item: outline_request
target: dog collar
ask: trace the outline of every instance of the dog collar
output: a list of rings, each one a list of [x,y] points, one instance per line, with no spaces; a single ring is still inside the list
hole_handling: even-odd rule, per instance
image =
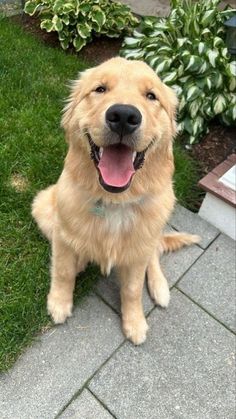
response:
[[[142,205],[146,200],[146,196],[143,196],[137,199],[137,200],[125,202],[124,204],[116,203],[118,204],[105,204],[100,198],[98,201],[94,202],[93,206],[90,208],[90,212],[95,215],[103,218],[106,217],[106,213],[109,211],[110,212],[112,208],[115,209],[122,206],[124,208],[133,204],[137,204]]]

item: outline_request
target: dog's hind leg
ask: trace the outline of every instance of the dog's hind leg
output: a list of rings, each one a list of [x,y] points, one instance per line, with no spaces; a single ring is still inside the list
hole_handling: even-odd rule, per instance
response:
[[[52,185],[46,189],[39,192],[36,196],[32,204],[32,215],[39,227],[42,232],[47,238],[50,241],[52,241],[53,228],[56,209],[56,185]]]
[[[156,249],[151,258],[147,267],[147,279],[149,292],[155,303],[159,305],[164,308],[168,306],[170,298],[169,286],[165,277],[162,272],[160,265],[159,258],[159,253]]]

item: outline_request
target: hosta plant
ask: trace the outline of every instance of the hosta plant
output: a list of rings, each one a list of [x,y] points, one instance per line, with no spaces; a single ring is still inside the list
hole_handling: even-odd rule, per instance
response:
[[[24,10],[28,15],[38,15],[41,21],[40,27],[48,32],[54,31],[58,32],[59,41],[63,49],[67,49],[72,44],[78,52],[97,34],[104,34],[110,37],[119,37],[122,33],[129,32],[133,27],[137,25],[138,21],[132,14],[129,7],[120,3],[107,0],[30,0],[26,2]]]
[[[132,37],[126,37],[121,52],[122,56],[131,59],[143,59],[150,65],[166,84],[174,88],[179,98],[178,124],[180,132],[184,133],[187,141],[191,144],[199,140],[207,130],[208,122],[217,115],[224,124],[229,125],[235,124],[236,118],[236,63],[226,49],[224,21],[231,17],[234,11],[230,9],[220,11],[218,7],[221,0],[201,0],[196,2],[189,0],[171,0],[171,14],[166,18],[145,17],[139,31],[134,30]]]

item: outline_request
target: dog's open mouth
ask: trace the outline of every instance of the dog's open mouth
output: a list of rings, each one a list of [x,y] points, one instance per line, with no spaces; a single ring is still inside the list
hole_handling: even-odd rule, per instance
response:
[[[130,185],[133,176],[136,171],[137,170],[142,167],[145,157],[145,151],[139,152],[135,152],[129,147],[121,143],[99,148],[92,140],[90,136],[88,136],[91,149],[91,157],[95,164],[95,165],[99,172],[99,180],[104,189],[110,192],[121,192],[127,189]]]

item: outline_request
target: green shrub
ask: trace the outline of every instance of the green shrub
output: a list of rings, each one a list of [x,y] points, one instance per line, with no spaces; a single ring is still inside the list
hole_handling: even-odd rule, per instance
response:
[[[191,144],[199,140],[207,130],[208,121],[218,116],[225,125],[233,125],[236,120],[236,98],[235,94],[236,84],[236,62],[230,57],[225,44],[225,36],[224,23],[232,14],[232,9],[221,11],[217,8],[221,0],[203,0],[196,2],[189,0],[171,0],[171,12],[167,18],[145,17],[139,31],[135,30],[132,36],[125,39],[121,52],[122,56],[131,59],[143,59],[151,66],[164,82],[174,88],[180,100],[178,117],[179,131],[186,135],[187,141]]]
[[[48,32],[57,31],[60,43],[63,49],[67,49],[71,43],[78,52],[90,41],[95,34],[104,34],[110,37],[119,37],[122,33],[129,32],[131,28],[137,25],[138,21],[132,14],[129,7],[120,3],[107,0],[28,0],[25,5],[25,12],[30,15],[39,15],[41,22],[41,29],[45,29]]]

